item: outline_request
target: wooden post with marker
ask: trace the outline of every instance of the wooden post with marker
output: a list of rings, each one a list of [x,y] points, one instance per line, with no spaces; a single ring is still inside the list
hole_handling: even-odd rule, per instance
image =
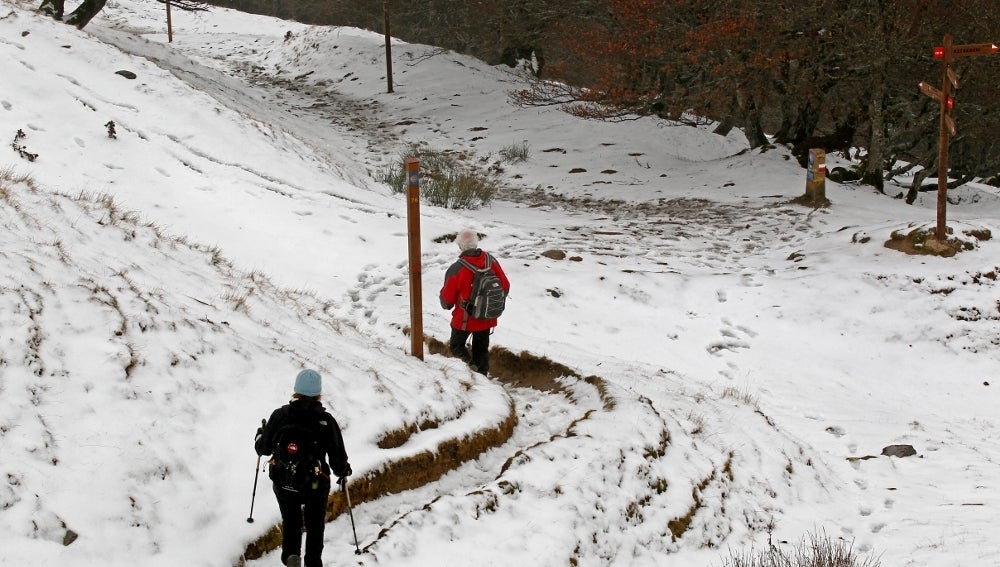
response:
[[[407,194],[407,213],[408,227],[410,298],[411,321],[410,330],[412,355],[423,360],[422,295],[422,281],[419,206],[420,202],[419,167],[419,158],[406,158],[405,163]]]

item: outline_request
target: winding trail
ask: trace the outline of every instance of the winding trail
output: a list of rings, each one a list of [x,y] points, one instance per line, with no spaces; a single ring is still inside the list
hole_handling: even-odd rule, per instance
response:
[[[371,558],[390,562],[422,529],[457,530],[446,517],[483,519],[505,507],[516,508],[519,493],[557,500],[577,518],[572,541],[561,544],[574,556],[611,559],[622,543],[609,534],[605,524],[621,514],[632,528],[630,554],[656,553],[674,548],[691,525],[698,524],[708,540],[694,544],[712,547],[742,525],[752,531],[764,530],[776,505],[765,501],[747,505],[731,499],[738,468],[746,469],[747,484],[767,494],[772,483],[790,482],[786,477],[742,460],[727,449],[736,435],[714,411],[732,399],[705,399],[703,415],[673,416],[671,399],[706,395],[703,391],[668,387],[660,400],[625,393],[620,375],[613,389],[600,377],[582,377],[570,367],[528,353],[512,354],[495,351],[494,378],[504,383],[510,402],[510,416],[494,427],[443,443],[434,451],[386,464],[380,471],[350,482],[360,542]],[[554,244],[571,256],[583,254],[612,262],[625,250],[643,249],[643,253],[616,267],[620,273],[733,276],[749,287],[770,265],[775,241],[790,249],[817,234],[810,213],[775,199],[767,205],[720,203],[702,199],[674,199],[635,204],[565,197],[528,189],[512,181],[501,196],[510,204],[539,210],[558,209],[566,224],[540,227],[526,238],[500,244],[495,252],[506,259],[532,261]],[[351,100],[304,76],[289,81],[233,54],[215,59],[225,72],[149,41],[123,27],[94,30],[98,37],[132,54],[147,58],[235,111],[267,119],[258,126],[327,158],[340,176],[361,188],[373,183],[366,170],[406,145],[402,126],[381,119],[377,102]],[[377,335],[398,332],[383,300],[406,295],[407,278],[400,265],[368,265],[348,291],[345,309]],[[745,347],[755,332],[738,321],[722,321],[719,341],[704,347],[720,356]],[[248,547],[235,564],[254,565],[279,545],[280,531],[276,525]],[[607,429],[625,429],[600,462],[578,462],[579,442],[608,442]],[[330,536],[349,533],[342,494],[334,492],[329,503]],[[785,435],[773,430],[773,438],[787,445],[787,470],[811,470],[814,464]],[[534,486],[535,463],[558,464],[559,480],[552,486]],[[264,180],[295,197],[322,198],[272,176]],[[424,257],[424,271],[440,273],[454,258],[440,254]],[[593,500],[581,500],[563,492],[561,486],[582,487]],[[337,149],[330,142],[330,129],[340,134]],[[725,290],[716,292],[719,304],[727,300]],[[672,469],[669,462],[686,463],[683,470]],[[622,488],[605,496],[602,487]],[[752,440],[764,446],[774,440]]]
[[[494,378],[504,383],[511,401],[511,416],[494,430],[481,432],[442,444],[434,455],[422,454],[410,459],[388,463],[377,473],[352,480],[348,488],[353,495],[354,518],[359,520],[358,537],[363,549],[377,557],[379,541],[392,535],[397,528],[422,521],[421,516],[427,514],[442,499],[482,499],[484,494],[501,491],[505,472],[520,460],[530,459],[533,453],[545,451],[545,446],[573,434],[573,428],[602,408],[613,406],[613,402],[602,389],[598,379],[583,380],[570,370],[547,361],[534,361],[535,370],[529,374],[513,370],[510,359],[516,358],[521,362],[533,358],[523,353],[517,357],[501,350],[493,353],[498,373]],[[236,565],[254,565],[253,561],[280,547],[280,528],[276,524],[260,538],[250,544]],[[327,517],[328,522],[345,522],[346,501],[342,492],[331,493]],[[331,528],[332,533],[350,533],[345,524]]]

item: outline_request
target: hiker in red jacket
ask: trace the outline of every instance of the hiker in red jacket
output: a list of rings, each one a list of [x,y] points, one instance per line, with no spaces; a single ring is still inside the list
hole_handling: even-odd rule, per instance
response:
[[[491,331],[497,324],[497,319],[476,319],[470,316],[463,307],[463,303],[470,298],[475,273],[463,262],[467,262],[479,269],[484,269],[488,262],[491,269],[499,279],[505,296],[509,291],[510,284],[499,262],[493,256],[479,248],[478,234],[472,229],[463,229],[457,236],[455,241],[461,252],[458,260],[450,266],[446,273],[444,284],[440,292],[440,300],[443,308],[452,309],[451,334],[449,345],[452,354],[468,363],[473,371],[486,375],[489,369],[489,343]],[[472,336],[471,355],[466,345],[469,335]]]

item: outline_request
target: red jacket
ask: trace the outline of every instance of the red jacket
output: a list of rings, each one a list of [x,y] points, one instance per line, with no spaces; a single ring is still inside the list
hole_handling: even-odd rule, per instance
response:
[[[444,284],[439,294],[442,307],[446,309],[453,309],[451,324],[452,328],[473,332],[491,329],[497,325],[497,319],[474,319],[469,317],[461,305],[464,301],[468,300],[471,294],[474,273],[460,261],[456,261],[446,272]],[[476,248],[461,253],[460,258],[479,268],[485,267],[487,257],[489,257],[492,270],[500,280],[505,293],[509,293],[510,284],[499,262],[493,257],[480,249]]]

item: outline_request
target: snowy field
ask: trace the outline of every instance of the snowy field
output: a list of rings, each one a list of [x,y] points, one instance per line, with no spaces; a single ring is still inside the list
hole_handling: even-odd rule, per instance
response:
[[[995,188],[971,185],[953,191],[948,224],[972,248],[952,258],[905,255],[882,246],[894,231],[933,226],[936,202],[930,193],[912,205],[862,186],[827,183],[831,208],[812,210],[788,203],[804,192],[805,174],[785,148],[747,152],[744,138],[645,119],[615,124],[580,121],[554,109],[514,109],[506,96],[523,81],[516,71],[425,46],[393,42],[395,93],[386,93],[383,37],[351,28],[313,27],[225,10],[173,11],[174,41],[168,44],[162,3],[113,0],[83,32],[39,15],[32,4],[3,0],[0,4],[0,134],[8,138],[0,166],[0,564],[15,566],[221,566],[239,564],[245,547],[280,520],[264,474],[248,524],[256,458],[251,441],[259,420],[287,399],[299,368],[316,367],[324,376],[324,401],[341,423],[356,478],[374,477],[398,460],[498,426],[513,408],[519,420],[510,439],[433,483],[353,507],[362,555],[357,555],[346,515],[328,525],[325,565],[719,566],[733,550],[795,545],[810,532],[841,538],[890,566],[981,566],[998,564],[1000,507],[998,244],[974,236],[1000,233],[1000,203]],[[476,211],[421,207],[424,331],[445,341],[450,317],[436,301],[443,274],[458,252],[446,236],[472,225],[511,278],[513,292],[492,344],[544,357],[574,370],[555,391],[510,386],[439,355],[411,356],[405,199],[373,177],[415,143],[502,168],[503,197]],[[424,422],[437,422],[394,449],[378,448],[384,434]],[[531,148],[525,163],[499,163],[498,154],[515,143]],[[911,458],[882,456],[883,446],[913,445]],[[277,552],[245,564],[278,565]]]

